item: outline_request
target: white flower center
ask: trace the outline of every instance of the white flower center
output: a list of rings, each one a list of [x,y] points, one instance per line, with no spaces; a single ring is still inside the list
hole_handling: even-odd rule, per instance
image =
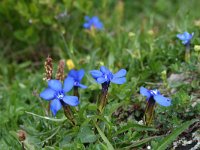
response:
[[[107,81],[108,77],[106,73],[104,76]]]
[[[58,100],[59,98],[60,100],[63,99],[64,95],[65,94],[61,91],[62,92],[58,92],[56,96]]]
[[[75,81],[74,84],[74,86],[78,86],[79,82]]]
[[[159,93],[160,92],[156,89],[157,90],[152,90],[150,91],[152,95],[158,95]]]

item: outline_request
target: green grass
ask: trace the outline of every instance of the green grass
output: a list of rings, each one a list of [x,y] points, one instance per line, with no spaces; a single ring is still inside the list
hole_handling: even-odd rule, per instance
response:
[[[194,50],[194,45],[200,45],[200,24],[195,23],[199,18],[198,12],[200,4],[199,0],[168,1],[160,0],[150,1],[146,0],[138,1],[114,1],[110,0],[92,1],[72,0],[60,2],[54,1],[31,2],[21,1],[16,2],[4,0],[0,2],[0,49],[1,53],[0,76],[0,149],[22,149],[16,134],[20,129],[26,131],[27,137],[24,146],[28,149],[64,149],[106,149],[110,148],[119,149],[141,149],[150,144],[154,149],[160,145],[172,147],[172,141],[176,141],[183,130],[189,135],[187,128],[191,128],[195,125],[193,119],[199,118],[200,107],[199,103],[200,71],[200,52]],[[59,111],[54,120],[51,116],[46,116],[47,102],[37,96],[46,87],[46,83],[43,79],[44,75],[43,63],[49,54],[53,59],[55,73],[59,59],[72,59],[77,69],[84,68],[86,74],[82,82],[89,87],[85,90],[81,90],[81,103],[75,116],[78,126],[72,126],[64,117],[63,110]],[[97,107],[95,103],[100,92],[100,86],[90,77],[89,70],[98,69],[102,64],[115,72],[122,68],[127,69],[127,81],[125,85],[110,85],[108,103],[102,116],[96,112]],[[165,95],[172,98],[172,106],[166,108],[161,106],[156,106],[154,122],[151,128],[138,124],[144,114],[145,104],[145,98],[139,94],[140,85],[152,89],[157,88]],[[104,30],[96,31],[94,35],[82,28],[85,15],[97,15],[104,24]],[[175,35],[184,31],[195,32],[191,44],[191,62],[185,62],[185,48]],[[184,74],[184,80],[169,83],[169,77],[174,74]],[[67,12],[65,17],[58,17],[62,12]],[[175,132],[178,127],[184,124],[179,132]],[[66,75],[69,70],[65,67]],[[164,138],[171,139],[165,142]]]

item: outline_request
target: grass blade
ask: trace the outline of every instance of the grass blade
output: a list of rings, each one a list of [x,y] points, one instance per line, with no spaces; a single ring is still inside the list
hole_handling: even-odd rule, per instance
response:
[[[157,150],[163,150],[167,148],[171,143],[172,142],[177,138],[177,136],[187,129],[190,125],[197,121],[198,120],[190,120],[192,121],[188,121],[182,124],[181,126],[176,129],[169,135],[162,140],[159,145],[156,149]]]
[[[25,111],[25,113],[38,117],[44,119],[57,122],[62,122],[68,119],[65,118],[59,119],[51,118],[46,116],[42,116],[29,112]]]
[[[95,126],[97,129],[101,137],[105,143],[106,143],[109,150],[114,150],[114,148],[105,135],[97,125],[95,123]]]
[[[128,149],[128,150],[139,146],[148,142],[152,140],[153,139],[161,137],[162,136],[152,136],[154,137],[150,137],[140,140],[141,141],[132,142],[132,144],[123,148],[124,149]]]
[[[134,130],[139,131],[156,131],[156,129],[155,128],[142,125],[133,123],[128,123],[128,124],[122,127],[121,126],[121,130],[120,128],[117,132],[114,133],[115,136],[124,132],[133,128]]]

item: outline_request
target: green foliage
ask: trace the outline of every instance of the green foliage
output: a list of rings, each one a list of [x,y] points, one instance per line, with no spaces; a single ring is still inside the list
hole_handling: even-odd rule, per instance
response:
[[[95,125],[99,133],[99,134],[103,140],[106,144],[107,145],[107,149],[114,150],[114,148],[107,138],[101,130],[97,125]]]
[[[158,147],[155,148],[158,150],[162,150],[167,148],[177,137],[177,136],[187,129],[190,125],[199,120],[191,120],[193,121],[188,121],[184,123],[179,127],[176,129],[175,128],[173,132],[172,130],[172,133],[166,137],[159,143]]]

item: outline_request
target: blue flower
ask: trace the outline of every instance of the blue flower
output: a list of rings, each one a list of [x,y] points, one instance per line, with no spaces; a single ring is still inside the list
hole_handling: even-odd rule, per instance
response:
[[[177,34],[177,38],[179,38],[182,42],[185,46],[186,45],[190,44],[190,42],[194,34],[195,33],[190,34],[187,32],[182,33],[184,34]]]
[[[93,27],[100,30],[103,29],[103,24],[102,23],[97,16],[93,16],[91,19],[89,16],[85,16],[85,23],[83,25],[84,28],[87,29],[91,29]]]
[[[157,89],[155,90],[149,90],[143,87],[141,87],[140,90],[140,94],[142,94],[142,95],[147,97],[147,101],[151,100],[149,99],[152,98],[159,104],[163,106],[167,106],[166,107],[171,105],[171,101],[170,99],[163,96],[161,94]]]
[[[117,84],[122,84],[126,82],[126,70],[124,69],[119,70],[118,72],[114,74],[105,67],[103,66],[101,66],[100,68],[100,72],[99,70],[94,70],[90,71],[90,73],[92,76],[96,81],[96,82],[100,84],[107,83],[109,84],[111,82]]]
[[[84,89],[88,87],[82,84],[81,85],[81,81],[84,75],[84,70],[82,69],[77,71],[77,70],[72,69],[72,71],[71,69],[68,75],[68,76],[72,78],[74,82],[74,86],[77,87],[83,88]]]
[[[56,115],[57,111],[61,109],[62,105],[69,104],[67,105],[73,106],[77,106],[79,103],[78,97],[74,96],[68,96],[67,97],[66,92],[68,92],[72,89],[74,84],[74,80],[70,77],[69,77],[64,80],[64,87],[62,87],[62,84],[60,80],[53,80],[53,79],[48,81],[48,87],[40,93],[40,97],[48,101],[52,100],[50,106],[50,108],[54,116]]]

